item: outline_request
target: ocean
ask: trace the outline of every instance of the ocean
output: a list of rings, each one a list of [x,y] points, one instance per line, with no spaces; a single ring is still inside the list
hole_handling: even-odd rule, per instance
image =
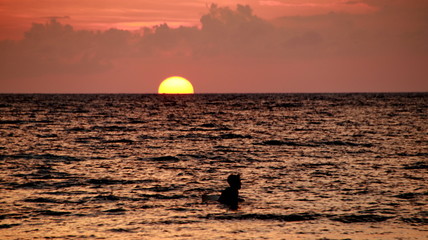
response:
[[[428,239],[427,219],[428,119],[428,93],[350,93],[346,94],[210,94],[178,95],[96,94],[90,95],[0,94],[0,239]],[[239,193],[245,201],[240,203],[238,210],[232,210],[214,201],[203,201],[204,195],[217,195],[228,186],[226,180],[228,175],[240,173],[243,185]]]

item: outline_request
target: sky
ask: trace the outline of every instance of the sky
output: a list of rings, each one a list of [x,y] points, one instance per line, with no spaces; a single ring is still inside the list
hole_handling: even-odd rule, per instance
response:
[[[156,93],[159,85],[165,78],[176,75],[184,77],[192,83],[196,93],[260,93],[339,92],[428,92],[428,0],[221,0],[209,2],[205,0],[90,0],[0,0],[0,93]]]

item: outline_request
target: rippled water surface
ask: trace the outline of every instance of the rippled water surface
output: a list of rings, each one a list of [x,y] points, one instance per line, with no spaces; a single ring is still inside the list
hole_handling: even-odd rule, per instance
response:
[[[428,233],[427,221],[428,115],[428,94],[291,94],[253,95],[189,95],[174,96],[154,95],[0,95],[0,239],[317,239],[427,239]],[[232,211],[214,202],[202,202],[202,195],[218,195],[227,185],[225,180],[230,173],[240,173],[243,179],[240,194],[245,200],[237,211]]]

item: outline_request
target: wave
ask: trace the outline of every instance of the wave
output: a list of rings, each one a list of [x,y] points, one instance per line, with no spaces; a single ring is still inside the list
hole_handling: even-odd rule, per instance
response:
[[[162,162],[177,162],[181,160],[177,157],[168,155],[167,156],[163,156],[150,158],[143,158],[139,160],[148,160]]]
[[[419,161],[411,164],[407,164],[403,166],[403,169],[407,169],[411,170],[416,169],[428,169],[428,161]]]
[[[382,222],[392,218],[394,218],[394,216],[388,216],[372,214],[360,214],[362,215],[354,214],[344,214],[346,215],[341,215],[330,217],[330,220],[334,221],[338,221],[343,223],[347,223],[366,222],[364,223],[371,222]]]
[[[91,128],[91,130],[96,131],[117,132],[115,131],[120,132],[125,131],[123,132],[136,131],[138,130],[134,128],[131,128],[123,126],[117,126],[113,125],[111,126],[95,126]]]
[[[64,155],[46,154],[16,154],[14,155],[0,155],[0,160],[9,159],[26,159],[30,160],[35,159],[45,160],[58,161],[80,161],[84,160],[76,157]]]
[[[131,144],[135,142],[135,141],[128,139],[118,139],[116,140],[104,140],[101,142],[106,143],[118,143]]]
[[[202,218],[218,220],[260,220],[281,221],[288,222],[303,221],[307,221],[316,220],[322,218],[327,218],[333,221],[336,221],[344,223],[351,223],[364,222],[366,223],[381,222],[385,221],[389,219],[395,218],[395,216],[391,216],[371,214],[351,214],[335,215],[312,213],[295,213],[293,214],[288,214],[284,215],[278,214],[209,214],[205,216],[201,217]]]
[[[268,140],[263,142],[262,141],[261,145],[276,146],[288,146],[309,147],[313,147],[334,146],[338,146],[359,147],[365,147],[369,148],[374,146],[370,143],[358,143],[346,141],[318,141],[303,143],[291,141],[273,140]]]
[[[201,217],[203,218],[219,220],[268,220],[285,221],[289,222],[294,221],[302,221],[315,220],[321,217],[322,216],[321,214],[311,213],[298,213],[294,214],[283,215],[279,214],[209,214],[205,216]]]

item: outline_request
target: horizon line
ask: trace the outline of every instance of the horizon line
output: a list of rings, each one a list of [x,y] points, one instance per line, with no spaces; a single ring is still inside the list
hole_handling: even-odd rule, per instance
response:
[[[0,95],[183,95],[187,96],[192,95],[239,95],[250,94],[248,95],[275,94],[398,94],[421,93],[428,93],[428,91],[372,91],[374,92],[368,91],[349,91],[337,92],[331,91],[333,92],[228,92],[220,93],[222,92],[216,93],[215,92],[209,93],[204,93],[182,94],[170,94],[148,93],[106,93],[108,92],[102,93],[103,92],[95,93],[78,93],[74,92],[66,93],[61,93],[51,92],[53,93],[45,92],[22,93],[20,92],[10,93],[4,92],[0,92]]]

